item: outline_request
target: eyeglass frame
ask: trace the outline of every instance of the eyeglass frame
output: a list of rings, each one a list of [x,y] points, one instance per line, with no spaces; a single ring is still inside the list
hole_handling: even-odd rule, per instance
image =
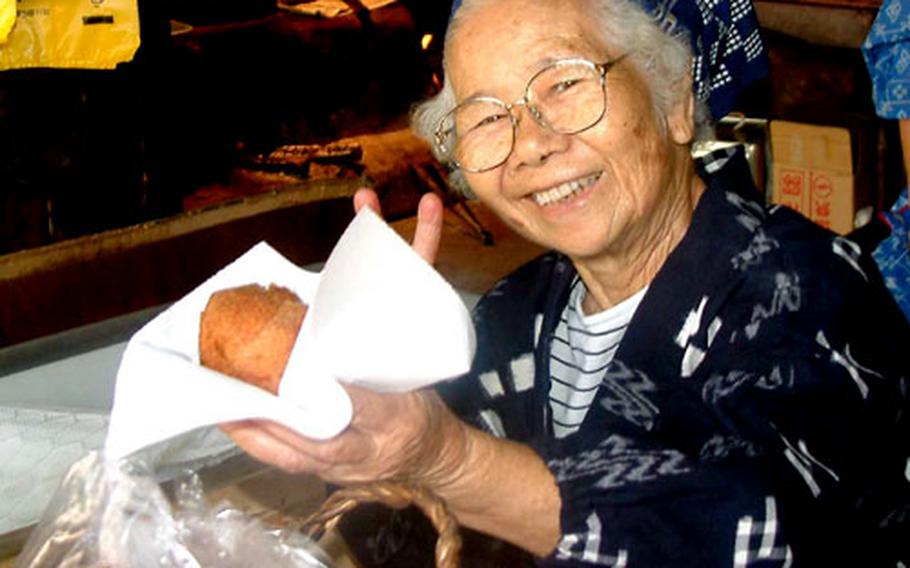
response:
[[[503,159],[495,164],[481,169],[469,169],[460,164],[454,157],[448,162],[456,169],[471,173],[481,173],[495,169],[505,163],[514,151],[517,137],[516,133],[518,119],[512,111],[515,107],[524,106],[539,125],[555,133],[565,135],[575,135],[592,128],[602,120],[607,111],[606,75],[615,66],[629,55],[625,53],[613,59],[602,63],[597,63],[587,58],[575,57],[557,59],[535,72],[529,79],[525,86],[523,96],[509,105],[497,97],[485,96],[473,97],[457,105],[443,116],[438,122],[434,132],[434,141],[441,154],[445,155],[447,150],[443,140],[443,126],[446,120],[460,109],[466,105],[478,102],[486,102],[499,105],[506,109],[510,119],[511,127],[511,138],[510,149]],[[537,107],[530,103],[530,86],[542,74],[560,65],[566,64],[586,64],[599,72],[599,80],[604,102],[601,112],[589,125],[579,129],[565,132],[557,130],[547,123]]]

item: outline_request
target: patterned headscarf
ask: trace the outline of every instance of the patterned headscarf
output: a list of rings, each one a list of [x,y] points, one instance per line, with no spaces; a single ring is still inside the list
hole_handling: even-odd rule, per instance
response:
[[[758,21],[751,0],[637,0],[665,31],[672,32],[680,26],[687,31],[693,53],[693,78],[695,95],[698,99],[707,103],[715,120],[721,118],[733,110],[738,97],[750,83],[767,75],[768,68],[765,50],[759,31]],[[454,0],[452,9],[453,14],[462,1]]]
[[[862,49],[873,84],[873,95],[877,114],[883,118],[898,119],[910,119],[910,0],[886,0],[882,5],[863,45]]]

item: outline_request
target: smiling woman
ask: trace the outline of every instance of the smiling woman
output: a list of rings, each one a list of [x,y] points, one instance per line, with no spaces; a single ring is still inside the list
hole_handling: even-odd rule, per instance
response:
[[[484,19],[472,18],[475,4],[467,3],[453,21],[448,41],[459,49],[447,51],[446,66],[450,87],[416,114],[417,129],[427,134],[432,131],[440,157],[456,167],[476,195],[526,238],[570,255],[580,271],[623,270],[608,280],[622,289],[594,289],[586,301],[591,308],[604,309],[632,295],[650,279],[683,233],[703,185],[694,172],[688,149],[694,135],[694,96],[691,89],[680,89],[689,73],[684,40],[660,32],[643,12],[606,4],[592,20],[582,5],[528,4],[520,27],[506,38],[497,24],[512,15],[516,7],[503,3],[483,7]],[[434,126],[427,121],[443,113]],[[510,106],[500,101],[520,98]],[[466,17],[474,25],[462,26]]]
[[[417,108],[414,125],[462,184],[515,231],[552,251],[520,268],[493,287],[474,308],[478,351],[469,375],[431,390],[386,396],[349,389],[355,407],[352,429],[323,444],[265,424],[234,425],[229,432],[262,459],[343,484],[390,476],[422,484],[444,499],[463,525],[533,553],[543,566],[892,566],[910,561],[907,537],[910,488],[907,479],[910,364],[904,355],[910,331],[870,259],[852,242],[826,231],[786,208],[768,207],[754,187],[742,151],[725,150],[692,160],[698,106],[691,76],[700,76],[681,28],[669,34],[630,0],[465,0],[455,12],[445,42],[445,85],[439,95]],[[423,215],[414,247],[435,232],[432,216]],[[752,58],[762,49],[758,35],[747,35],[745,52]],[[752,17],[749,3],[735,2],[738,21]]]

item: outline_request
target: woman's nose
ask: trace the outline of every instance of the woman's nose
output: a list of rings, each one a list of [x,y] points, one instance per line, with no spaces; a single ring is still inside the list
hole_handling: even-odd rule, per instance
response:
[[[551,155],[566,150],[569,143],[569,135],[557,133],[545,125],[545,121],[533,106],[523,106],[517,113],[515,128],[515,142],[513,155],[516,165],[529,165],[536,166],[541,165],[547,161]]]

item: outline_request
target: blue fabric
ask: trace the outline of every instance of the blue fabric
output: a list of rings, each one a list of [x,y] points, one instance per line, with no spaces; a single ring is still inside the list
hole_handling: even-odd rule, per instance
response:
[[[556,552],[540,564],[553,567],[618,566],[729,567],[840,566],[889,567],[910,562],[910,486],[904,476],[907,458],[910,325],[896,307],[872,261],[858,246],[817,226],[785,207],[765,205],[750,183],[748,167],[741,153],[702,167],[708,188],[695,210],[691,227],[649,286],[579,431],[561,440],[553,436],[548,403],[550,346],[576,270],[564,256],[552,253],[516,271],[485,295],[475,309],[478,349],[471,375],[438,387],[449,406],[461,416],[493,434],[527,443],[540,454],[555,476],[562,499],[562,539]]]
[[[891,234],[879,244],[873,255],[885,280],[885,284],[892,293],[905,315],[910,319],[910,249],[910,203],[908,203],[908,190],[905,188],[901,195],[889,211],[881,213],[882,218],[891,228]]]
[[[878,12],[862,49],[872,81],[874,98],[877,114],[883,118],[902,119],[910,118],[910,0],[885,0]]]
[[[687,32],[693,53],[693,80],[695,94],[699,100],[707,103],[714,119],[720,119],[734,109],[739,96],[749,84],[767,75],[768,67],[765,49],[760,35],[758,22],[751,0],[698,0],[690,1],[668,0],[637,0],[648,13],[652,15],[663,29],[674,32],[679,26]],[[453,14],[460,4],[461,0],[455,0],[452,9]]]
[[[892,119],[910,119],[910,0],[885,0],[878,12],[862,48],[873,87],[873,96],[877,114],[883,118]],[[910,257],[907,252],[910,245],[910,211],[906,188],[890,210],[879,214],[891,230],[891,234],[880,243],[873,254],[887,285],[906,316],[910,319]]]

